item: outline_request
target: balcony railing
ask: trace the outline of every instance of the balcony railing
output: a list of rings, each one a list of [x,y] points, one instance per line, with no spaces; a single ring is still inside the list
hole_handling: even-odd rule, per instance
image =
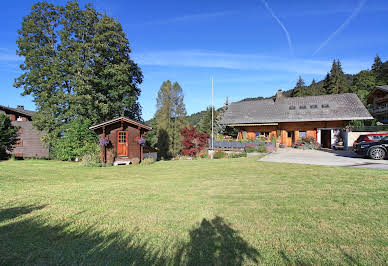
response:
[[[370,108],[369,110],[372,115],[376,114],[387,113],[388,111],[388,106],[384,106],[382,107]]]

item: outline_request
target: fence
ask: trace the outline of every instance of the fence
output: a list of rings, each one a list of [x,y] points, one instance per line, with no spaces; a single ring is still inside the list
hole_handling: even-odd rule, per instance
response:
[[[254,146],[258,147],[259,145],[263,145],[267,147],[276,147],[276,144],[274,143],[269,142],[251,141],[250,142],[246,141],[214,141],[214,149],[230,150],[239,149],[243,149],[247,146],[246,145]],[[211,147],[211,140],[209,140],[209,147]]]
[[[349,131],[356,132],[373,132],[388,131],[388,125],[380,125],[378,126],[372,126],[354,127],[349,127]]]

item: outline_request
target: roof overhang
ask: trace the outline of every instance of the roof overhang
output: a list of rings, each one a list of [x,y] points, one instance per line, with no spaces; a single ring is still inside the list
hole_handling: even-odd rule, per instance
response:
[[[276,126],[279,124],[277,123],[255,123],[257,124],[253,123],[237,123],[235,124],[227,124],[227,126],[235,127],[244,126]]]
[[[148,130],[152,130],[152,127],[150,127],[139,122],[128,118],[126,117],[119,117],[96,125],[89,127],[90,130],[94,130],[99,128],[113,124],[121,121],[129,123],[137,126],[144,129]]]

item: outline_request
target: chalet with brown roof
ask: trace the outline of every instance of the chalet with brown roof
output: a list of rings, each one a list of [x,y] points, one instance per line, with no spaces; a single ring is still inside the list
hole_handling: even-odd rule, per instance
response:
[[[388,85],[384,85],[386,86],[378,86],[372,90],[369,94],[367,98],[367,102],[370,106],[369,110],[372,115],[373,116],[380,122],[386,124],[388,124]]]
[[[269,99],[237,102],[230,104],[223,117],[220,123],[239,129],[238,139],[242,139],[244,136],[249,139],[254,139],[258,136],[263,136],[271,139],[274,135],[282,145],[291,146],[296,143],[299,139],[306,136],[313,136],[321,146],[327,148],[331,148],[335,141],[335,133],[337,129],[342,129],[352,120],[367,120],[373,118],[365,107],[356,95],[351,93],[315,96],[299,97],[285,97],[280,89],[274,99]]]

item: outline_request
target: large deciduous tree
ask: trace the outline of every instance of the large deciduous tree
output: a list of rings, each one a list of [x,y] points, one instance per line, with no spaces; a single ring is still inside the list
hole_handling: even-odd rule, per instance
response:
[[[16,53],[24,58],[24,62],[20,67],[24,74],[15,79],[15,86],[24,90],[22,95],[32,95],[38,112],[34,118],[34,123],[38,129],[49,131],[46,139],[49,143],[61,132],[65,130],[67,123],[79,118],[89,118],[92,123],[96,123],[119,116],[124,115],[137,120],[141,120],[141,108],[138,102],[140,91],[139,85],[143,78],[141,70],[132,60],[130,56],[131,50],[126,35],[118,21],[93,9],[90,4],[81,9],[77,1],[70,1],[64,6],[57,6],[44,2],[37,3],[32,6],[30,14],[24,17],[17,42],[18,48]]]
[[[155,116],[155,122],[158,145],[160,152],[164,158],[176,155],[181,149],[181,143],[182,137],[180,133],[183,128],[187,125],[186,111],[184,103],[184,95],[181,86],[176,82],[173,83],[167,79],[162,85],[158,93],[157,102],[157,110]],[[168,147],[168,151],[164,150]]]

